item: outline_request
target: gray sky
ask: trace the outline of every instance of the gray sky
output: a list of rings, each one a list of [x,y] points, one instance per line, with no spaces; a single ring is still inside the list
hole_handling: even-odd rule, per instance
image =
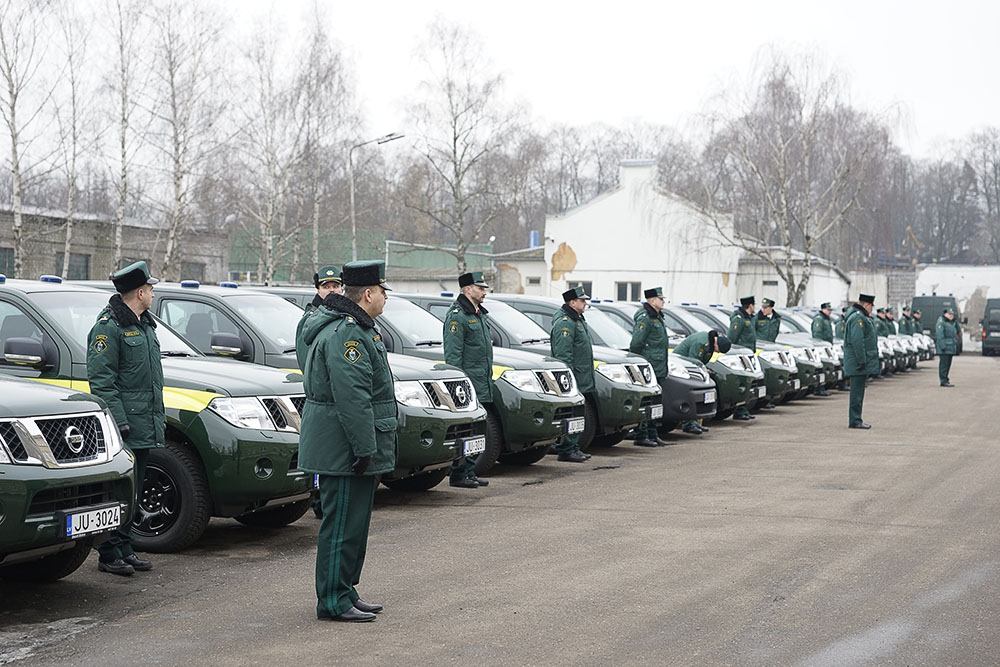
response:
[[[1000,62],[1000,3],[981,0],[924,1],[840,0],[836,2],[719,0],[715,2],[611,2],[420,0],[401,2],[360,2],[317,0],[328,17],[329,29],[353,62],[356,85],[370,134],[407,130],[402,99],[416,88],[423,75],[413,53],[427,23],[438,14],[473,28],[480,36],[497,70],[504,73],[510,98],[528,103],[535,119],[579,125],[600,121],[617,126],[634,119],[666,124],[682,129],[723,87],[744,81],[762,47],[770,44],[793,53],[816,52],[848,77],[854,106],[878,112],[895,109],[899,145],[916,157],[946,155],[949,142],[988,125],[1000,125],[996,68]],[[276,5],[293,25],[312,3],[308,0],[286,0]],[[265,13],[271,0],[237,3]]]

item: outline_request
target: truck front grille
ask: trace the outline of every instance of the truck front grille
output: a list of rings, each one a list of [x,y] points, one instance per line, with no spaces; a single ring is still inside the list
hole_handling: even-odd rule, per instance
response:
[[[36,422],[56,461],[61,464],[77,463],[96,459],[106,451],[103,429],[97,417],[91,416],[49,419],[37,419]]]
[[[474,421],[462,424],[456,424],[449,426],[446,431],[445,440],[447,442],[452,442],[459,438],[467,438],[476,435]]]
[[[108,503],[115,501],[113,482],[97,483],[77,485],[42,490],[33,497],[28,511],[28,515],[49,515],[56,511],[66,511],[88,506]]]
[[[6,446],[14,460],[21,462],[27,461],[28,457],[27,453],[11,422],[0,422],[0,439]]]

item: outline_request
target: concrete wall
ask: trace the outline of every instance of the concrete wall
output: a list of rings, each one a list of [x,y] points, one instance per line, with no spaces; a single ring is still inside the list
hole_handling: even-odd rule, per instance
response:
[[[787,285],[768,264],[742,262],[736,280],[738,295],[756,295],[759,305],[761,297],[771,298],[781,305],[787,305]],[[849,285],[837,271],[827,266],[813,265],[812,276],[798,305],[804,307],[817,306],[827,300],[837,307],[847,303]],[[776,282],[777,285],[765,285],[764,282]]]
[[[549,294],[551,280],[544,259],[523,259],[499,257],[494,261],[498,274],[497,284],[493,286],[495,292],[535,295],[545,295]]]

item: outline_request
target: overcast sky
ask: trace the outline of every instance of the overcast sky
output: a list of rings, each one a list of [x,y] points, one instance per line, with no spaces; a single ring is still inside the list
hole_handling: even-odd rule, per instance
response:
[[[424,76],[413,54],[427,24],[439,14],[478,32],[497,70],[505,75],[509,98],[527,103],[535,119],[579,125],[597,122],[620,125],[636,119],[684,128],[720,90],[745,80],[760,49],[768,44],[793,53],[816,52],[848,77],[854,106],[878,112],[894,109],[898,118],[897,139],[904,150],[919,158],[946,154],[950,142],[988,125],[1000,125],[997,69],[1000,64],[1000,2],[981,0],[924,1],[848,0],[829,1],[721,0],[714,2],[610,2],[419,0],[400,2],[348,2],[344,0],[318,0],[327,16],[330,31],[352,61],[357,91],[370,134],[407,130],[402,101]],[[269,6],[287,17],[292,30],[313,0],[232,1],[240,12],[267,13]]]

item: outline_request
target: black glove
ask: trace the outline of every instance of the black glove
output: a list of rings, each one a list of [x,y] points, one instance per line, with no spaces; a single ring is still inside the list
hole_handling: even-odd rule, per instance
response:
[[[355,475],[361,475],[368,467],[371,461],[371,456],[357,457],[351,467],[352,471]]]
[[[855,368],[860,371],[864,370],[865,366],[864,364],[860,364]]]
[[[128,424],[123,424],[118,426],[122,440],[127,439],[128,435],[130,431],[130,428]]]

